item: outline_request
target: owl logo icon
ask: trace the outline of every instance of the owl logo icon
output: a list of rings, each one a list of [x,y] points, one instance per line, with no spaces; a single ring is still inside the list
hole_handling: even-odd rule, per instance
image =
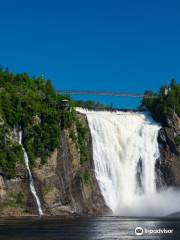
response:
[[[140,236],[142,236],[144,232],[143,228],[141,227],[137,227],[135,230],[135,235]]]

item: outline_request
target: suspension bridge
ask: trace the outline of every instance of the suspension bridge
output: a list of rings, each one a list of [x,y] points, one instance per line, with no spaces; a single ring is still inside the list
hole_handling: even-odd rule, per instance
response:
[[[105,91],[92,91],[86,90],[88,91],[74,90],[58,90],[57,92],[62,95],[81,95],[98,96],[105,96],[122,97],[139,98],[157,98],[157,95],[147,94],[134,93],[122,92]]]

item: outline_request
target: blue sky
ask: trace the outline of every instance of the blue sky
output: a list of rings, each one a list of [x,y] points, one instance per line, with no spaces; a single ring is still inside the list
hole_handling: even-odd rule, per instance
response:
[[[51,79],[56,89],[73,89],[106,90],[136,92],[143,92],[147,89],[157,91],[161,84],[167,84],[173,77],[180,81],[180,1],[176,0],[150,0],[152,1],[137,0],[97,1],[67,1],[56,0],[46,1],[38,0],[24,1],[20,0],[12,1],[1,1],[0,28],[0,64],[4,67],[8,66],[12,70],[16,72],[27,72],[31,75],[39,75],[43,74],[46,78]],[[100,100],[117,105],[127,107],[132,107],[136,105],[137,101],[127,99],[111,98],[100,98]]]

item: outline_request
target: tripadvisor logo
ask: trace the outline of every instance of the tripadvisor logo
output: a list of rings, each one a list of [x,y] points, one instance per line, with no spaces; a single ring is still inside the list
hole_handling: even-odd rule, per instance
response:
[[[139,227],[138,226],[135,230],[135,235],[141,236],[141,234],[142,236],[144,232],[143,228]]]
[[[162,229],[148,229],[144,228],[144,229],[141,227],[136,227],[135,231],[135,235],[140,236],[148,234],[148,235],[155,234],[172,234],[174,233],[174,229],[164,229],[166,228]]]

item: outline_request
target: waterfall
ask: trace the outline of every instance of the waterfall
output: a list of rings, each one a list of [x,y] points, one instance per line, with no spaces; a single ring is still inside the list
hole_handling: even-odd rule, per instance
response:
[[[171,188],[165,188],[162,190],[157,190],[156,183],[157,179],[155,166],[156,162],[160,155],[157,140],[160,125],[153,121],[153,120],[148,113],[132,112],[127,112],[119,111],[115,112],[101,111],[90,111],[78,108],[77,112],[86,113],[92,137],[93,149],[93,155],[95,170],[95,175],[106,204],[111,210],[113,214],[124,216],[161,216],[175,212],[180,209],[179,205],[180,199],[180,194],[175,191]]]
[[[22,132],[20,129],[18,136],[19,134],[19,143],[22,147],[23,152],[24,156],[25,164],[28,172],[30,184],[30,188],[31,192],[33,195],[36,201],[36,202],[38,209],[39,215],[43,215],[43,211],[42,210],[40,201],[36,191],[33,178],[31,172],[29,165],[29,161],[28,156],[24,147],[23,148],[22,139]]]

